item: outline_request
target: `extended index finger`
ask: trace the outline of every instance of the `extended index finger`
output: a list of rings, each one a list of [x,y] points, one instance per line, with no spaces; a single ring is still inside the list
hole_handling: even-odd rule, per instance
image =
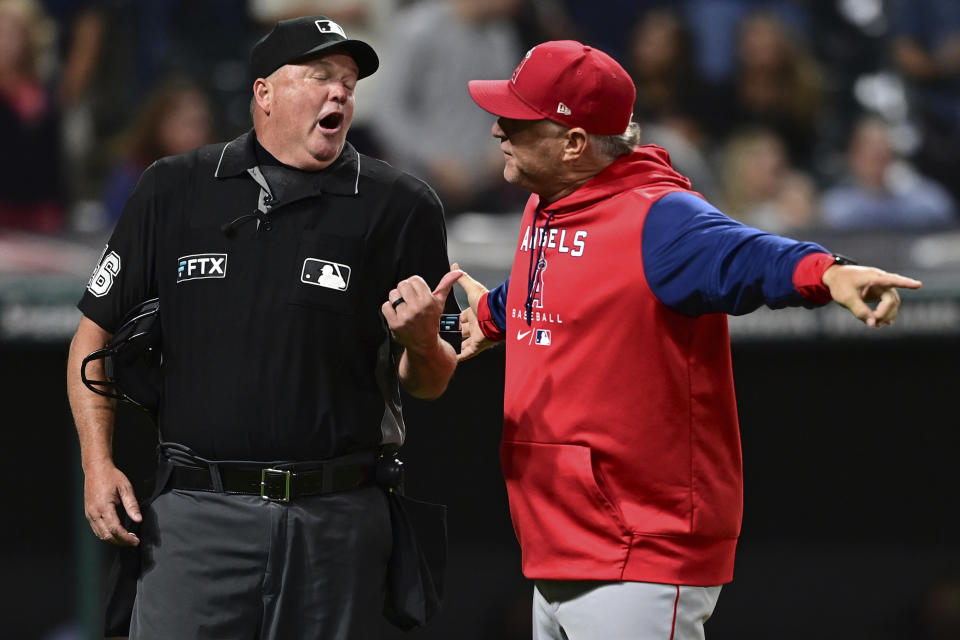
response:
[[[918,280],[893,273],[885,273],[871,280],[870,286],[875,287],[893,287],[911,289],[918,289],[922,287],[922,282]]]

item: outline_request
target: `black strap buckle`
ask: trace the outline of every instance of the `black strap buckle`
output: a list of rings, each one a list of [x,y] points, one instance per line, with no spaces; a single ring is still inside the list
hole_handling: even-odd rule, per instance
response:
[[[291,495],[291,479],[293,474],[290,470],[286,470],[270,468],[265,468],[261,470],[260,492],[260,497],[264,499],[280,502],[289,502]]]

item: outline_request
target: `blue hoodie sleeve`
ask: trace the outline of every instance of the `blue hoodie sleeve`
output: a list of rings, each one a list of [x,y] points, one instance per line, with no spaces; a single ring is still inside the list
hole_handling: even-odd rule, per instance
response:
[[[488,295],[487,302],[493,321],[501,331],[505,331],[506,327],[506,302],[510,279],[509,275],[504,282],[491,290]]]
[[[793,283],[793,275],[799,261],[808,254],[828,251],[815,243],[795,241],[750,227],[731,219],[702,199],[689,193],[679,192],[666,195],[652,205],[645,223],[642,240],[643,266],[650,288],[659,300],[676,311],[690,316],[721,312],[735,315],[746,314],[765,304],[772,308],[791,306],[816,306],[799,294]]]

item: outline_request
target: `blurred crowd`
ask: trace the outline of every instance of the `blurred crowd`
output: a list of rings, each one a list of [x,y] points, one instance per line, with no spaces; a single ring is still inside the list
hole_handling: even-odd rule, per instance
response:
[[[637,83],[636,116],[646,141],[666,147],[677,169],[691,177],[693,187],[737,220],[787,235],[803,229],[946,229],[960,224],[960,1],[951,0],[403,0],[0,0],[0,137],[7,145],[0,177],[0,228],[63,235],[99,234],[112,228],[142,170],[159,157],[238,135],[250,127],[249,48],[278,19],[319,12],[342,24],[349,36],[369,41],[381,56],[381,70],[358,86],[356,116],[348,139],[359,149],[424,178],[439,191],[451,219],[464,211],[497,213],[518,211],[525,197],[501,180],[502,158],[489,133],[493,118],[476,107],[465,90],[468,79],[507,78],[526,50],[544,40],[573,38],[607,51],[626,67]]]

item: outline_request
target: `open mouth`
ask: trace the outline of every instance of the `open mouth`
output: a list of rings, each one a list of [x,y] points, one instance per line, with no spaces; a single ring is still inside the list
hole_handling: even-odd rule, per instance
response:
[[[318,124],[320,128],[327,130],[337,130],[343,121],[343,115],[340,113],[331,113],[320,120]]]

